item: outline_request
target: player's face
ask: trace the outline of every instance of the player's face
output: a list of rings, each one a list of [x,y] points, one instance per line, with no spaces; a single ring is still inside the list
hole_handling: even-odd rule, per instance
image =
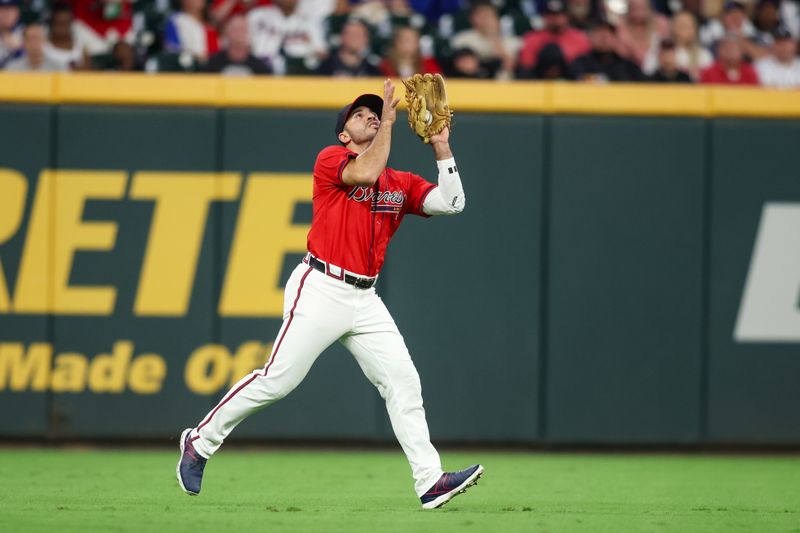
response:
[[[344,131],[349,135],[351,140],[357,144],[370,141],[374,138],[378,130],[380,124],[380,120],[377,114],[372,110],[365,106],[359,106],[351,115],[345,125]]]

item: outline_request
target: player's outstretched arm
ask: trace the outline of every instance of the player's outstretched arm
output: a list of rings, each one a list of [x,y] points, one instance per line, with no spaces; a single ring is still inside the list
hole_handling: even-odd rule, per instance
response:
[[[394,98],[395,87],[388,78],[384,83],[383,109],[379,127],[375,137],[367,149],[360,153],[356,159],[347,164],[342,174],[342,180],[346,185],[372,186],[384,170],[387,163],[391,145],[392,128],[396,120],[396,110],[399,100]]]
[[[437,160],[438,174],[438,187],[429,193],[423,205],[423,211],[429,215],[451,215],[461,213],[465,206],[465,195],[453,154],[449,144],[449,128],[445,128],[442,132],[431,137],[430,142]]]

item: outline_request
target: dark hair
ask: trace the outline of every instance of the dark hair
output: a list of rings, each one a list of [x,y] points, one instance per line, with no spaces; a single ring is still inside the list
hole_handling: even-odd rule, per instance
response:
[[[537,57],[537,63],[530,73],[531,77],[535,79],[549,79],[549,73],[556,69],[560,70],[562,74],[561,79],[574,79],[574,76],[561,48],[556,43],[547,43],[540,51]]]
[[[62,13],[67,13],[71,16],[73,16],[74,12],[71,5],[63,2],[57,2],[53,4],[51,10],[50,15],[47,21],[48,26],[51,27],[55,19],[57,14]]]
[[[347,26],[355,23],[358,24],[366,29],[368,33],[371,33],[371,29],[369,24],[362,18],[357,16],[349,16],[344,22],[342,26],[342,30]]]
[[[489,0],[473,0],[469,5],[468,10],[470,15],[479,8],[484,7],[488,7],[492,8],[496,13],[497,7]]]
[[[471,56],[478,57],[478,55],[472,48],[466,47],[462,47],[453,51],[451,55],[451,60],[454,61],[464,56]]]
[[[660,45],[660,49],[664,50],[671,49],[675,49],[676,46],[674,41],[670,38],[665,38],[661,40]]]
[[[58,12],[66,12],[73,13],[73,9],[71,5],[65,2],[55,2],[51,9],[51,16]]]

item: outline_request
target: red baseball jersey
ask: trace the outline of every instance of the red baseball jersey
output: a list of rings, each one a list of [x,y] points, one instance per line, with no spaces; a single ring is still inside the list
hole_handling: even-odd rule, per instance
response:
[[[410,172],[403,172],[387,167],[372,187],[348,186],[342,180],[342,174],[346,164],[359,155],[343,146],[329,146],[319,153],[313,171],[313,219],[308,238],[308,250],[316,257],[354,273],[369,277],[376,276],[382,267],[389,242],[406,214],[425,216],[422,206],[427,194],[437,186]]]

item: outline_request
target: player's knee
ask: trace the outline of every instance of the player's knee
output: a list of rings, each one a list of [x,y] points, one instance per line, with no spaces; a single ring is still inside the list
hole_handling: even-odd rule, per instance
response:
[[[295,380],[283,383],[275,389],[274,393],[274,397],[276,401],[284,398],[287,396],[299,385],[300,381]]]
[[[375,382],[375,385],[378,392],[381,397],[385,400],[387,397],[387,389],[386,385],[382,382]]]

